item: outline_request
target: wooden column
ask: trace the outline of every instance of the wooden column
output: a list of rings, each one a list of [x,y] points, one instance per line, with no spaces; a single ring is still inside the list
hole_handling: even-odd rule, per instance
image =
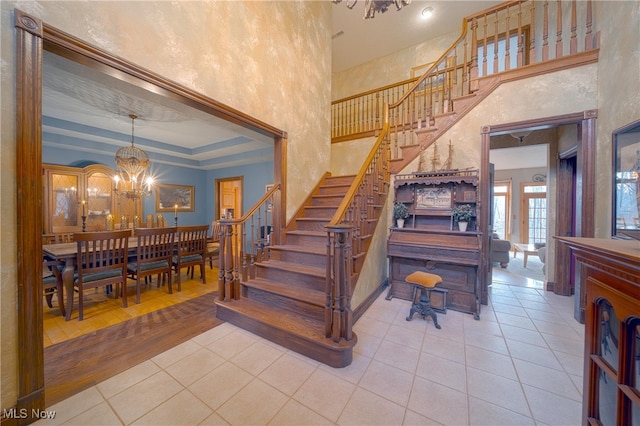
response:
[[[31,417],[33,410],[45,409],[44,390],[43,321],[42,302],[42,263],[40,255],[42,249],[40,232],[43,228],[43,199],[41,166],[42,162],[41,133],[42,111],[41,113],[43,29],[42,22],[15,9],[16,47],[16,97],[16,146],[17,226],[18,231],[17,246],[18,265],[17,269],[18,303],[18,357],[19,363],[17,408],[19,413],[24,409],[27,413],[27,417],[18,419],[17,424],[29,424],[38,419]]]

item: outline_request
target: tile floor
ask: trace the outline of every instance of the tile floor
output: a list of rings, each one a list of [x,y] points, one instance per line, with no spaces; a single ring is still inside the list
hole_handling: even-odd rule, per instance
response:
[[[497,272],[490,288],[490,304],[482,307],[481,319],[477,321],[470,315],[449,310],[446,315],[438,314],[441,331],[417,316],[410,322],[405,321],[410,305],[408,301],[379,298],[354,327],[359,338],[351,365],[342,369],[332,369],[229,324],[224,324],[47,409],[57,413],[53,420],[40,420],[38,424],[99,425],[135,424],[148,425],[292,425],[315,424],[357,425],[579,425],[581,421],[581,401],[584,328],[572,318],[574,297],[563,297],[541,290],[532,280],[522,286],[506,285],[508,273]]]

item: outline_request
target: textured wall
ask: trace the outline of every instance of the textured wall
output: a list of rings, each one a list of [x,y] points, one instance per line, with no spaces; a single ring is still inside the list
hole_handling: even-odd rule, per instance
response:
[[[16,283],[14,279],[16,266],[15,167],[15,39],[13,25],[13,9],[18,8],[63,31],[268,123],[288,133],[287,173],[289,177],[287,212],[294,211],[323,173],[329,169],[330,150],[331,22],[331,2],[285,1],[255,2],[233,1],[1,1],[2,139],[0,153],[2,200],[0,220],[3,245],[1,256],[2,284],[0,305],[2,322],[1,408],[7,408],[16,403],[17,385]]]

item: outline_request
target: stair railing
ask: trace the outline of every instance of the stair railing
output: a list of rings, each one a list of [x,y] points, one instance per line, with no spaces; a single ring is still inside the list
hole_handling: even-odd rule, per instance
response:
[[[386,104],[383,109],[383,126],[382,131],[353,181],[336,212],[327,226],[327,243],[325,325],[325,335],[337,342],[341,339],[351,340],[353,318],[350,304],[353,287],[352,279],[354,272],[359,272],[359,267],[354,261],[360,254],[367,253],[369,238],[365,238],[374,232],[376,221],[372,220],[380,215],[375,209],[381,209],[389,190],[390,178],[389,166],[390,162],[389,142],[388,109]]]
[[[218,286],[220,300],[241,299],[240,282],[255,277],[256,263],[269,259],[270,253],[269,247],[273,244],[278,244],[280,240],[281,229],[280,216],[280,185],[276,184],[267,191],[254,206],[250,209],[239,219],[219,219],[220,226],[219,269]]]
[[[480,79],[515,69],[559,59],[599,48],[599,33],[593,33],[592,0],[583,1],[571,0],[545,1],[516,0],[506,2],[463,19],[461,33],[457,40],[419,77],[386,86],[332,102],[332,141],[336,142],[374,135],[383,126],[378,119],[381,113],[383,101],[389,104],[392,159],[402,158],[401,147],[419,144],[419,134],[434,129],[436,117],[455,113],[454,100],[466,97],[478,90]],[[577,43],[580,38],[585,43]]]

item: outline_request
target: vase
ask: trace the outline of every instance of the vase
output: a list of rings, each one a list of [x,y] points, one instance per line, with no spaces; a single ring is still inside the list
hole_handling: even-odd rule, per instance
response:
[[[458,222],[459,231],[464,232],[467,230],[468,222]]]
[[[401,219],[400,218],[396,219],[397,223],[397,228],[403,228],[404,226],[405,219]]]

